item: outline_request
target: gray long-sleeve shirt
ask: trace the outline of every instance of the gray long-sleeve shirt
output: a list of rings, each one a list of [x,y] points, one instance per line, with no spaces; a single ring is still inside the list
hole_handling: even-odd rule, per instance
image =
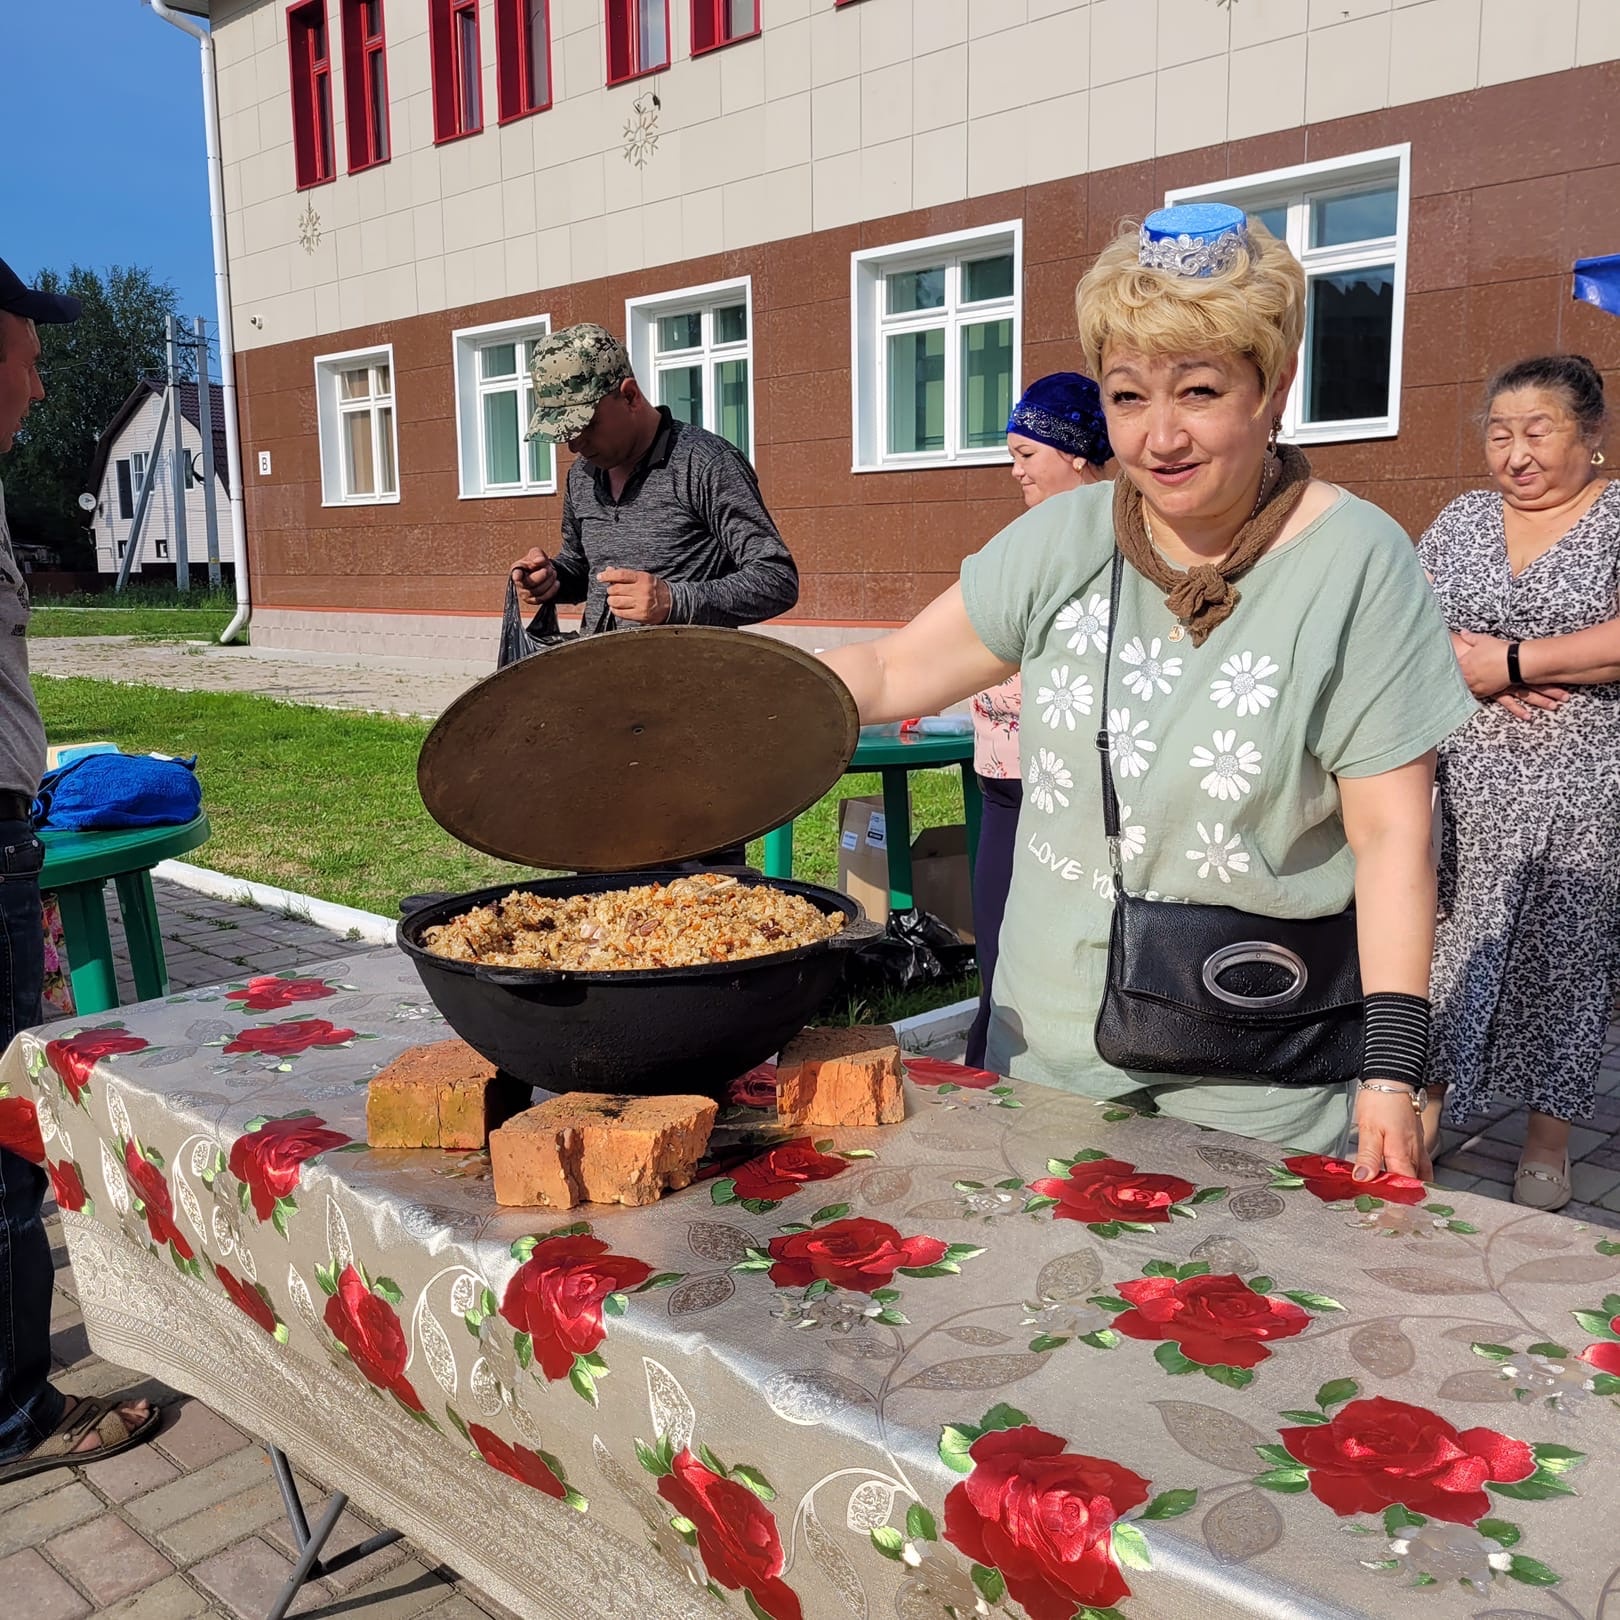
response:
[[[28,674],[27,630],[30,611],[29,596],[21,569],[14,557],[5,510],[3,488],[0,488],[0,790],[18,791],[32,798],[37,792],[46,759],[46,738]]]
[[[798,600],[798,572],[763,502],[754,470],[742,453],[722,437],[675,419],[661,407],[662,423],[657,436],[615,502],[606,472],[578,459],[570,469],[565,490],[562,551],[554,560],[561,603],[585,603],[582,627],[586,633],[639,626],[620,623],[607,607],[606,588],[595,577],[607,567],[648,572],[667,582],[671,595],[670,623],[736,627],[756,623],[790,610]]]

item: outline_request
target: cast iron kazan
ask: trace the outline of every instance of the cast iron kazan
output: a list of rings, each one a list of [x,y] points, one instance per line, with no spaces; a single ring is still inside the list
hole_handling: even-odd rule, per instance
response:
[[[800,895],[826,913],[842,914],[846,926],[825,940],[778,953],[731,962],[668,969],[574,972],[487,966],[437,956],[423,946],[425,931],[517,890],[557,899],[674,880],[692,873],[670,870],[572,876],[509,884],[460,895],[417,895],[403,901],[398,943],[415,965],[427,992],[456,1034],[500,1069],[522,1081],[554,1091],[589,1090],[633,1094],[688,1093],[722,1097],[728,1083],[781,1049],[838,987],[848,952],[880,934],[855,900],[829,888],[738,873],[739,881]]]

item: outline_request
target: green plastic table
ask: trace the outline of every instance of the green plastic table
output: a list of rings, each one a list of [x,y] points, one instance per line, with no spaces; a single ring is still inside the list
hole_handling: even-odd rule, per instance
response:
[[[956,764],[961,770],[970,869],[976,863],[982,807],[976,774],[973,768],[973,737],[971,733],[936,735],[873,735],[863,731],[845,774],[875,771],[882,776],[891,913],[907,910],[914,905],[908,772]],[[789,823],[765,835],[763,869],[767,876],[786,879],[792,877],[793,825]]]
[[[201,814],[188,824],[100,832],[39,828],[46,855],[40,877],[41,890],[55,893],[59,902],[76,1006],[80,1014],[104,1012],[120,1005],[103,889],[109,879],[115,884],[139,1001],[153,1000],[168,994],[167,973],[150,871],[159,862],[203,845],[211,831],[206,815]]]

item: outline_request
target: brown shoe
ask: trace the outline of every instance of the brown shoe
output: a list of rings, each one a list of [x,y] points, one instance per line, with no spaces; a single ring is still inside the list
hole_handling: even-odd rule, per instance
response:
[[[7,1462],[0,1462],[0,1485],[57,1468],[99,1461],[142,1443],[153,1435],[161,1421],[161,1409],[154,1405],[143,1422],[132,1429],[119,1410],[120,1398],[70,1398],[66,1411],[54,1432],[35,1449]],[[100,1439],[100,1445],[83,1451],[77,1450],[92,1431]]]

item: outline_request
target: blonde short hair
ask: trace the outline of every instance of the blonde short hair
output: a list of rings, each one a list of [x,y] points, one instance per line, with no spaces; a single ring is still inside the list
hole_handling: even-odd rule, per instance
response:
[[[1227,269],[1207,277],[1187,276],[1139,265],[1139,225],[1131,221],[1104,249],[1075,290],[1079,338],[1088,371],[1100,380],[1105,350],[1113,344],[1154,357],[1212,352],[1243,355],[1257,365],[1267,396],[1302,340],[1307,288],[1303,269],[1287,247],[1251,215],[1247,223],[1249,245]]]

